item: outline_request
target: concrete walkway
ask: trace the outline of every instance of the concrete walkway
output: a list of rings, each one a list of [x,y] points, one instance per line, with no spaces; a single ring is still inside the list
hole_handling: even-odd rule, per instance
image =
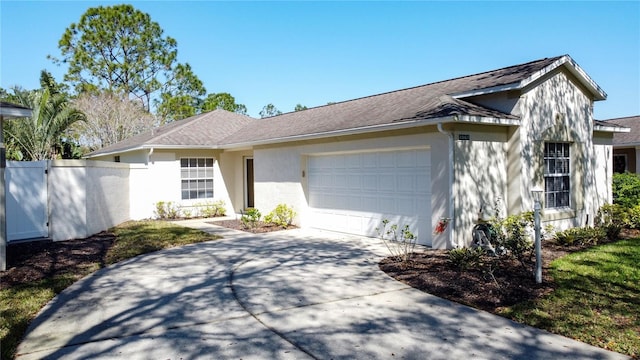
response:
[[[35,320],[18,350],[20,359],[381,359],[621,359],[626,357],[444,300],[411,288],[389,277],[378,269],[377,263],[387,253],[378,240],[318,231],[292,230],[261,235],[255,235],[212,226],[201,221],[188,221],[181,224],[224,235],[225,239],[167,250],[138,257],[99,271],[68,288],[48,304]]]

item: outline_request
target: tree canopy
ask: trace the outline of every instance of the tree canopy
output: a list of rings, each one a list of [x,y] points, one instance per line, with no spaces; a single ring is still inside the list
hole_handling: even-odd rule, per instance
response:
[[[143,109],[139,102],[104,91],[97,93],[85,93],[73,100],[73,106],[86,115],[86,121],[74,124],[71,128],[70,134],[80,144],[92,150],[96,150],[115,143],[153,128],[157,123],[155,117]]]
[[[282,114],[282,112],[275,107],[272,103],[268,103],[270,104],[265,105],[261,111],[259,113],[260,117],[263,118],[271,117],[276,116]]]
[[[204,100],[201,108],[203,112],[211,111],[217,109],[223,109],[228,111],[237,113],[245,115],[247,114],[247,109],[245,105],[236,103],[235,98],[231,94],[227,93],[212,93],[207,96]]]
[[[127,4],[110,6],[89,8],[81,17],[79,23],[72,23],[65,31],[58,44],[63,59],[49,57],[56,63],[66,63],[69,67],[64,79],[72,85],[77,93],[105,90],[114,94],[123,94],[133,99],[138,99],[146,110],[150,112],[153,99],[164,115],[179,118],[171,113],[175,110],[181,112],[186,104],[192,106],[196,98],[206,93],[204,86],[193,72],[188,64],[177,64],[177,40],[165,35],[159,24],[151,20],[150,16]]]
[[[32,116],[18,121],[7,122],[4,129],[6,133],[8,158],[15,160],[38,160],[55,159],[61,156],[64,145],[63,133],[74,123],[85,120],[84,114],[70,106],[65,94],[52,94],[48,88],[30,91],[14,88],[11,101],[32,109]]]

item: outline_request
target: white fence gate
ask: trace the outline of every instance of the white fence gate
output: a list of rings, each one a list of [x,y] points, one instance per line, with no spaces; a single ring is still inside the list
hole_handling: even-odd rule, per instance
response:
[[[5,172],[6,192],[7,241],[13,241],[22,239],[45,238],[49,236],[48,226],[47,161],[22,162],[8,161]]]

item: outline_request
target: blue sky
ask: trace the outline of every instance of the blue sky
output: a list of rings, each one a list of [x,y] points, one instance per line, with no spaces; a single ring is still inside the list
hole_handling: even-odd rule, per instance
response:
[[[594,111],[597,120],[640,114],[640,1],[496,2],[477,1],[471,2],[297,2],[131,1],[132,5],[146,13],[164,29],[166,34],[178,40],[178,60],[190,64],[209,92],[228,92],[248,107],[249,115],[256,116],[265,104],[272,103],[283,112],[291,111],[298,102],[309,107],[410,87],[568,53],[608,94],[608,100],[596,103]],[[59,56],[58,41],[65,29],[90,7],[122,3],[103,1],[0,1],[0,87],[7,88],[15,85],[37,89],[40,70],[48,68],[60,82],[66,69],[52,64],[47,55]]]

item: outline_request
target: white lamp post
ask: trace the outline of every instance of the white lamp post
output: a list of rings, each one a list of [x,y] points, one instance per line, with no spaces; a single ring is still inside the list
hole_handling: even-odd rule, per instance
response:
[[[535,241],[536,263],[535,279],[538,284],[542,283],[542,270],[541,247],[541,224],[540,219],[541,201],[541,197],[544,190],[537,186],[531,189],[534,200],[534,221]]]
[[[19,117],[29,117],[32,113],[31,109],[22,106],[0,101],[0,271],[6,271],[6,245],[7,241],[6,226],[6,205],[5,182],[6,153],[4,144],[3,125],[4,119],[7,119]]]

